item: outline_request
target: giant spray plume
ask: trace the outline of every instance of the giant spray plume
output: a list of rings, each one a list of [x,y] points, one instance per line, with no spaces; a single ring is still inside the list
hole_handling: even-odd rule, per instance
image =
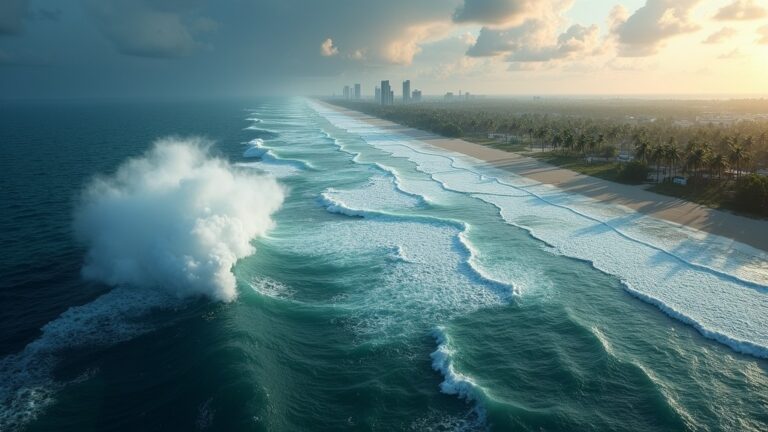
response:
[[[124,162],[113,176],[95,178],[85,190],[75,214],[74,223],[76,235],[89,249],[82,274],[87,278],[116,286],[128,286],[167,290],[180,297],[204,295],[216,300],[229,301],[236,297],[235,279],[231,270],[236,261],[253,253],[252,239],[265,233],[273,224],[271,216],[282,204],[284,192],[274,179],[235,169],[226,161],[209,156],[207,143],[199,139],[166,138],[156,142],[153,148],[141,157]]]

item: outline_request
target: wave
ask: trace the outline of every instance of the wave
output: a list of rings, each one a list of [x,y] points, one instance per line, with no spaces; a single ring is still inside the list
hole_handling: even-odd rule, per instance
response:
[[[419,200],[422,205],[433,204],[436,200],[421,191],[417,192],[408,188],[405,184],[400,174],[396,169],[377,162],[364,162],[360,160],[362,153],[351,150],[325,130],[321,130],[324,136],[336,146],[338,150],[352,156],[352,162],[359,165],[369,166],[391,177],[395,183],[396,189],[404,194],[411,196]]]
[[[20,352],[0,359],[0,430],[18,430],[54,402],[57,391],[71,382],[56,382],[53,372],[63,352],[104,348],[134,338],[157,328],[148,317],[155,311],[182,307],[191,299],[205,297],[215,301],[232,301],[237,295],[232,268],[237,260],[255,252],[250,242],[255,237],[263,235],[273,226],[271,216],[282,204],[284,191],[273,179],[236,170],[228,162],[208,156],[209,144],[198,139],[165,138],[159,141],[141,157],[129,160],[121,165],[113,176],[96,178],[85,188],[75,212],[73,225],[77,239],[88,249],[82,277],[116,287],[88,304],[71,308],[43,327],[41,336],[29,344]],[[169,314],[161,314],[163,320],[167,325]]]
[[[443,225],[458,229],[458,233],[454,238],[454,247],[462,257],[462,262],[466,267],[463,271],[469,278],[487,287],[509,301],[520,293],[516,286],[512,283],[497,280],[487,274],[478,263],[477,250],[468,239],[467,235],[471,228],[466,222],[429,216],[413,215],[406,215],[375,210],[355,208],[334,197],[332,193],[326,191],[319,196],[319,203],[325,207],[327,211],[352,217],[358,217],[376,220],[404,221]]]
[[[88,248],[83,274],[85,278],[116,286],[132,286],[167,290],[180,297],[202,295],[215,300],[232,301],[236,296],[236,284],[231,269],[237,260],[254,253],[250,240],[265,233],[274,225],[271,216],[282,204],[284,192],[274,179],[234,169],[228,162],[208,156],[205,143],[197,139],[168,138],[158,141],[143,157],[126,161],[112,177],[96,178],[84,191],[74,217],[74,228],[77,239]]]
[[[314,169],[314,167],[308,162],[303,160],[291,158],[284,158],[279,156],[273,151],[274,149],[265,145],[265,141],[261,138],[257,138],[248,142],[249,147],[243,152],[243,157],[248,158],[260,158],[265,164],[280,165],[291,165],[301,170]]]
[[[256,157],[260,157],[268,151],[269,151],[269,148],[264,147],[264,140],[260,138],[255,138],[257,139],[252,140],[247,144],[251,145],[243,152],[243,157],[249,158]]]
[[[255,133],[259,138],[266,139],[274,139],[280,136],[279,132],[269,129],[261,128],[254,125],[247,127],[244,129]]]
[[[496,206],[504,220],[509,224],[526,230],[534,237],[555,248],[560,254],[589,262],[597,269],[620,278],[627,292],[638,298],[654,305],[670,316],[691,325],[706,337],[725,344],[736,351],[760,357],[768,357],[768,332],[759,324],[768,311],[768,301],[764,296],[768,288],[755,280],[758,271],[751,273],[738,270],[739,265],[731,260],[729,268],[705,264],[689,256],[676,253],[669,243],[636,232],[628,233],[620,224],[627,221],[602,218],[575,206],[579,198],[550,187],[531,183],[520,185],[501,180],[498,175],[488,175],[475,168],[479,162],[466,157],[467,163],[459,162],[459,158],[418,149],[411,139],[391,135],[366,125],[356,127],[355,121],[337,113],[325,116],[333,123],[358,134],[371,145],[398,157],[405,157],[417,164],[418,169],[447,190],[468,195]],[[679,232],[680,228],[668,224],[662,232]],[[506,178],[516,178],[510,173]]]
[[[43,326],[40,337],[26,346],[21,352],[0,359],[0,430],[9,431],[21,430],[55,402],[57,392],[65,386],[88,378],[90,372],[86,371],[74,379],[67,381],[56,381],[54,371],[62,354],[71,350],[100,349],[126,341],[154,330],[153,326],[147,323],[145,317],[155,310],[179,307],[179,299],[165,293],[153,289],[116,288],[86,305],[70,308],[59,317]]]
[[[437,349],[430,354],[432,361],[432,368],[443,376],[443,380],[440,384],[440,388],[441,392],[449,395],[454,395],[473,404],[473,412],[475,416],[475,421],[468,425],[467,429],[476,429],[477,427],[486,423],[486,412],[481,403],[485,397],[483,389],[469,377],[459,372],[454,365],[453,358],[455,351],[450,342],[449,336],[443,327],[438,327],[433,330],[432,334],[436,341],[437,345]]]

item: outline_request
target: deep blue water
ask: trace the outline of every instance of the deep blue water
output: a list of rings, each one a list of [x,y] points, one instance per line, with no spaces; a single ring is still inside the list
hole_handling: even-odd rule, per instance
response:
[[[656,430],[759,431],[768,428],[768,376],[764,356],[768,326],[763,253],[673,227],[621,209],[610,209],[474,165],[473,161],[442,152],[302,99],[268,99],[249,101],[177,103],[77,102],[0,104],[0,204],[0,378],[0,430],[439,430]],[[110,286],[81,276],[90,248],[74,240],[73,215],[94,175],[112,176],[128,158],[142,158],[156,140],[168,137],[183,146],[200,135],[214,142],[208,152],[234,165],[231,171],[271,175],[285,190],[285,199],[268,232],[254,239],[255,252],[232,267],[237,297],[224,302],[216,289],[196,296],[169,292],[167,284]],[[241,197],[224,188],[215,206]],[[262,183],[252,183],[254,197],[266,192]],[[176,216],[174,202],[161,212]]]

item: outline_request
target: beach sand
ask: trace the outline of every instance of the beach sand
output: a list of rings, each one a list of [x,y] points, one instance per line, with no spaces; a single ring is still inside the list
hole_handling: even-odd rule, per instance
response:
[[[625,185],[585,175],[548,164],[533,158],[457,139],[452,139],[443,137],[333,105],[325,104],[330,108],[384,129],[409,136],[416,140],[435,147],[464,154],[480,160],[483,164],[502,169],[537,181],[555,186],[565,191],[580,194],[604,203],[623,205],[650,216],[683,225],[743,243],[768,252],[768,221],[741,216],[725,211],[714,209],[672,197],[661,195],[645,190],[645,186]]]

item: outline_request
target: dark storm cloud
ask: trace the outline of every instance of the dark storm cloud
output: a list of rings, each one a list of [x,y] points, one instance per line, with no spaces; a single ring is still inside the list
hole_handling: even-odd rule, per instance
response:
[[[464,0],[463,4],[456,9],[453,16],[454,21],[459,22],[472,22],[486,24],[505,24],[530,14],[537,6],[542,1],[532,0]]]
[[[5,96],[26,92],[45,96],[53,94],[166,93],[199,94],[204,92],[229,93],[291,90],[290,85],[303,77],[315,79],[346,74],[358,76],[378,70],[409,64],[424,44],[443,37],[451,30],[453,13],[462,0],[402,0],[380,1],[341,0],[313,1],[297,0],[80,0],[68,2],[37,0],[29,6],[26,1],[0,0],[0,32],[14,36],[0,38],[0,62],[8,64],[21,57],[19,53],[51,59],[50,71],[29,73],[13,68],[0,68],[0,94]],[[37,14],[35,21],[51,21],[45,18],[62,17],[57,26],[23,25],[31,17],[29,9],[49,11],[60,9],[62,14]]]
[[[0,3],[0,35],[7,35],[20,33],[23,27],[23,21],[28,9],[28,5],[26,0],[2,0]]]
[[[86,5],[94,21],[105,37],[111,41],[117,51],[129,55],[160,58],[170,58],[190,55],[197,49],[205,45],[196,38],[201,34],[215,29],[217,23],[199,14],[203,2],[196,1],[186,2],[166,0],[87,0]]]

